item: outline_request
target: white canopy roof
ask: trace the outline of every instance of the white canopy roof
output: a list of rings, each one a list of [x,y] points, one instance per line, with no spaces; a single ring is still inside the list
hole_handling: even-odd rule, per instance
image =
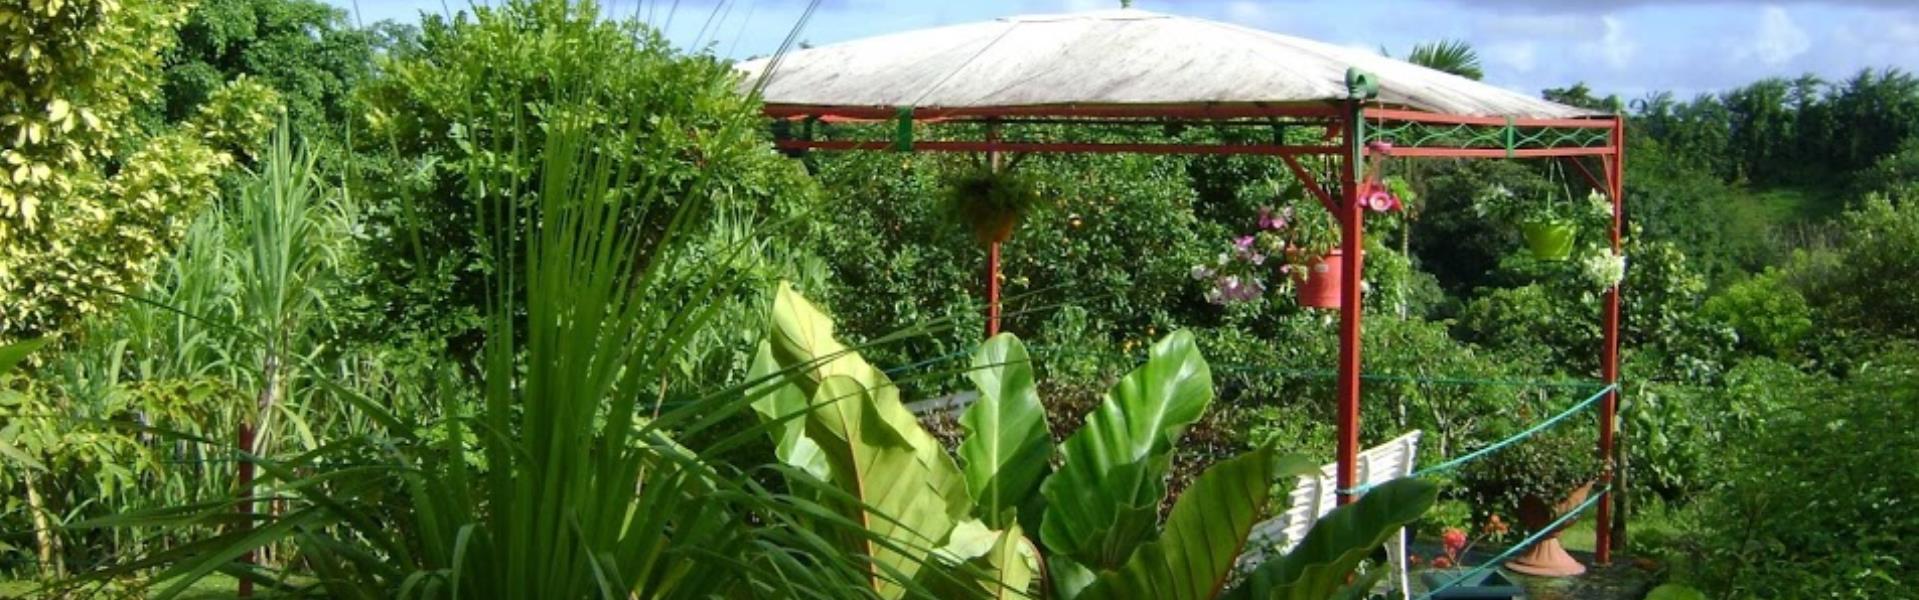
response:
[[[1364,51],[1208,20],[1123,9],[1052,15],[1032,15],[897,33],[790,52],[781,59],[763,92],[767,104],[873,107],[905,106],[951,108],[1197,104],[1314,104],[1347,98],[1346,70],[1354,66],[1377,76],[1380,101],[1389,105],[1442,114],[1528,118],[1564,118],[1602,115],[1597,112],[1563,105]],[[739,63],[750,81],[767,68],[768,58]]]

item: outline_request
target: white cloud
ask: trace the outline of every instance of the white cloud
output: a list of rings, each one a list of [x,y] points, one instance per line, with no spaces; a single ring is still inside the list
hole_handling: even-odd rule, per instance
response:
[[[1538,55],[1538,43],[1530,41],[1518,42],[1500,41],[1485,46],[1485,55],[1489,63],[1520,73],[1530,73],[1537,67]]]
[[[1785,64],[1810,50],[1812,45],[1810,36],[1800,27],[1782,6],[1767,6],[1761,11],[1758,25],[1747,44],[1736,53],[1743,60],[1755,60],[1765,65],[1776,66]]]
[[[1625,27],[1621,20],[1614,16],[1609,15],[1601,18],[1603,33],[1598,39],[1579,43],[1576,49],[1577,54],[1586,59],[1596,61],[1613,70],[1623,70],[1629,66],[1637,51],[1637,44],[1627,36]]]

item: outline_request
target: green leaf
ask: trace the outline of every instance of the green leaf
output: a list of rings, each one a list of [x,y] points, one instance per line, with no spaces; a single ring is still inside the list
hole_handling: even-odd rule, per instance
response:
[[[39,338],[4,345],[0,345],[0,375],[4,375],[10,372],[29,355],[49,342],[51,338]]]
[[[806,418],[805,436],[817,444],[830,468],[832,485],[847,493],[853,501],[840,510],[871,535],[854,536],[855,551],[875,559],[868,572],[870,582],[883,598],[897,598],[906,591],[899,582],[913,579],[930,550],[944,542],[955,525],[971,512],[972,504],[956,462],[901,404],[898,390],[886,376],[833,338],[833,323],[783,282],[774,300],[771,355],[781,370],[791,371],[793,384],[812,395],[812,407]]]
[[[774,377],[780,371],[769,345],[762,343],[748,372],[748,381],[764,381],[755,385],[748,395],[755,398],[751,406],[765,421],[779,423],[772,431],[775,443],[775,454],[783,463],[798,468],[819,480],[826,481],[830,476],[830,470],[819,446],[804,435],[805,423],[802,413],[807,410],[808,402],[806,395],[784,377]]]
[[[1008,511],[1016,511],[1019,523],[1036,526],[1043,505],[1037,489],[1050,467],[1053,450],[1044,407],[1036,393],[1031,362],[1021,342],[1011,334],[1001,334],[990,339],[975,352],[968,376],[981,394],[959,419],[969,433],[958,449],[969,491],[975,500],[977,517],[993,527],[1008,528],[1015,520]]]
[[[1004,531],[990,530],[979,520],[968,520],[955,527],[946,545],[935,552],[934,560],[926,565],[921,578],[928,591],[937,598],[991,598],[997,600],[1027,597],[1038,569],[1038,555],[1016,524]]]
[[[1235,564],[1268,499],[1274,464],[1271,451],[1262,449],[1211,466],[1177,500],[1160,539],[1142,546],[1120,570],[1106,572],[1078,598],[1087,599],[1127,599],[1204,600],[1216,597],[1229,581]]]
[[[1705,600],[1706,596],[1697,589],[1682,584],[1668,583],[1655,588],[1647,595],[1645,600]]]
[[[1316,600],[1332,597],[1340,592],[1358,563],[1403,527],[1425,513],[1437,499],[1438,485],[1422,479],[1401,477],[1376,487],[1355,502],[1335,509],[1320,519],[1290,553],[1262,564],[1248,578],[1225,597],[1236,599]]]
[[[1152,347],[1147,363],[1124,377],[1111,389],[1083,427],[1064,442],[1062,467],[1041,486],[1046,505],[1040,536],[1047,548],[1097,570],[1118,568],[1139,544],[1152,539],[1174,444],[1185,428],[1199,418],[1213,397],[1210,372],[1189,331],[1170,334]]]
[[[816,409],[807,415],[807,434],[818,442],[832,471],[831,482],[850,495],[857,505],[842,507],[847,516],[873,535],[856,539],[857,551],[874,559],[875,567],[870,581],[883,598],[898,598],[905,589],[880,573],[897,573],[902,580],[914,577],[932,549],[947,537],[955,523],[944,507],[931,470],[920,461],[915,448],[897,428],[882,417],[871,392],[851,377],[834,375],[822,380],[814,397]]]

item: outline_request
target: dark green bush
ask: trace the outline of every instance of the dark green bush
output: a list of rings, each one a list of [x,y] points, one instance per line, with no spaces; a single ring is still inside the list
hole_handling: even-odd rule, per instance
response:
[[[1751,427],[1728,439],[1728,466],[1699,512],[1706,532],[1700,548],[1705,560],[1696,578],[1725,597],[1884,598],[1909,596],[1911,583],[1919,580],[1919,562],[1912,561],[1910,540],[1919,538],[1919,470],[1911,467],[1919,462],[1919,352],[1909,347],[1874,356],[1850,376],[1840,380],[1771,368],[1757,379],[1733,388],[1767,398],[1750,403],[1761,411],[1749,416]]]

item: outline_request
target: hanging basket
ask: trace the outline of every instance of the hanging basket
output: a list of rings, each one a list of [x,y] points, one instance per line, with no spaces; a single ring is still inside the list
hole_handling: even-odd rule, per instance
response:
[[[1343,256],[1341,250],[1335,249],[1311,262],[1303,269],[1292,274],[1297,286],[1297,301],[1302,307],[1315,308],[1336,309],[1341,307],[1341,284],[1343,280]]]
[[[1572,252],[1576,229],[1572,223],[1559,221],[1540,221],[1521,224],[1521,232],[1532,255],[1536,259],[1546,261],[1563,261],[1568,259]]]
[[[1010,238],[1020,218],[1020,213],[1011,211],[980,208],[966,211],[966,218],[969,228],[978,242],[983,245],[1004,243]]]

